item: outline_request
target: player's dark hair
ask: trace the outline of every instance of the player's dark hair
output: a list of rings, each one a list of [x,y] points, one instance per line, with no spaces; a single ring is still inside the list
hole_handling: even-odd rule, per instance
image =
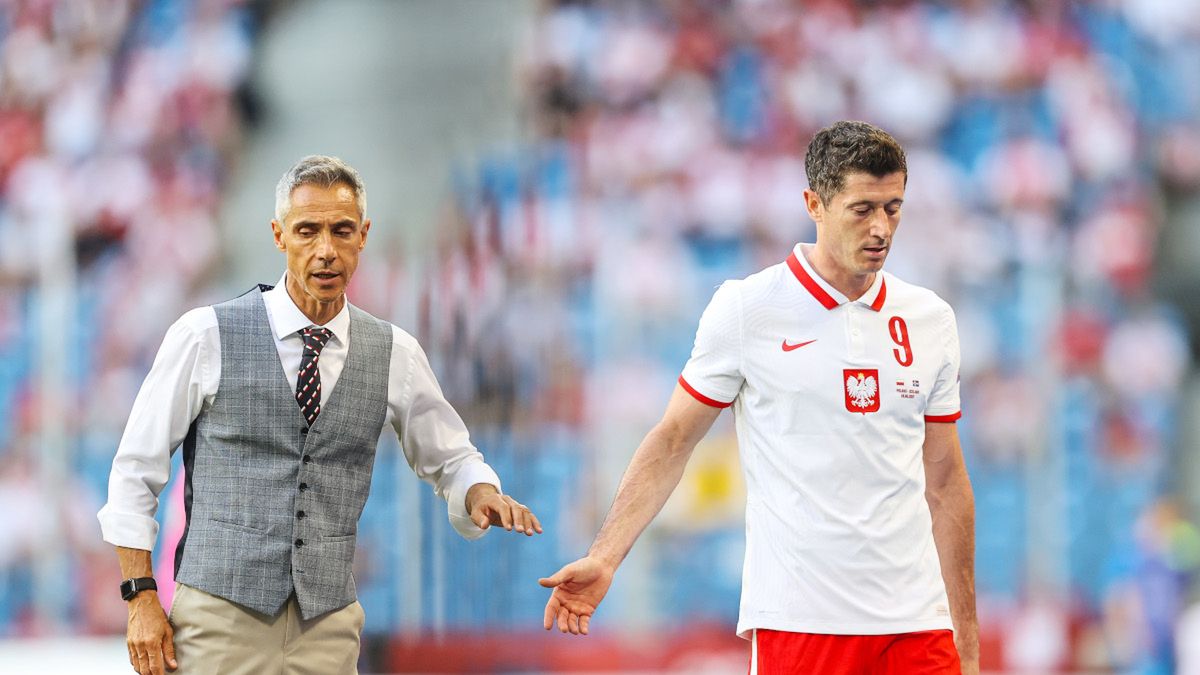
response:
[[[903,172],[907,181],[906,153],[896,139],[882,129],[868,123],[859,121],[840,121],[818,131],[810,142],[805,157],[805,167],[810,189],[817,193],[824,204],[828,205],[830,199],[845,187],[846,176],[851,173],[863,172],[879,178],[895,172]]]

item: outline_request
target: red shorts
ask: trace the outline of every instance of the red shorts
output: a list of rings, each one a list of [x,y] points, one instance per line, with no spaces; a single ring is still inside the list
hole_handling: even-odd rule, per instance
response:
[[[959,675],[961,671],[959,659],[950,629],[886,635],[835,635],[785,632],[758,628],[754,634],[749,675],[796,675],[817,673],[821,675]]]

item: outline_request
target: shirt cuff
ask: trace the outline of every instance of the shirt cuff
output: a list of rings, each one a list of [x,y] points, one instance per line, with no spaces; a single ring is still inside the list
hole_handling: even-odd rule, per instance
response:
[[[159,524],[154,518],[139,514],[122,513],[113,511],[107,504],[97,514],[101,529],[103,540],[115,546],[146,550],[153,550],[159,529]]]
[[[468,540],[474,540],[483,536],[487,531],[480,528],[471,520],[464,501],[471,486],[481,483],[493,484],[502,493],[499,477],[489,465],[481,461],[476,461],[461,467],[456,474],[454,482],[447,493],[449,521],[459,535]]]

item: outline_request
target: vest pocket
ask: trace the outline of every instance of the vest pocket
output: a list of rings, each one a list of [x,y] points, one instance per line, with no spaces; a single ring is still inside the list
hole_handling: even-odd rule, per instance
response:
[[[230,522],[214,518],[210,518],[211,522],[221,528],[229,529],[242,532],[258,535],[266,535],[266,530],[243,524]]]
[[[329,553],[333,554],[340,553],[345,550],[352,554],[355,546],[357,534],[352,532],[351,534],[331,536],[317,536],[314,543],[318,545],[327,547],[330,549]]]
[[[357,534],[327,537],[317,536],[305,539],[305,546],[297,551],[293,558],[293,570],[303,570],[302,575],[296,580],[297,592],[310,591],[317,597],[341,601],[354,599],[354,588],[351,573]]]

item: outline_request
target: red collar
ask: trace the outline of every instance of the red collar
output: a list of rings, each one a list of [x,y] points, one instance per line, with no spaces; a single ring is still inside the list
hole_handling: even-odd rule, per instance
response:
[[[800,283],[811,295],[827,309],[831,310],[842,304],[837,300],[809,273],[804,264],[800,261],[794,251],[787,259],[787,265]],[[869,306],[873,310],[877,312],[881,310],[886,298],[886,281],[881,270],[877,294]]]

